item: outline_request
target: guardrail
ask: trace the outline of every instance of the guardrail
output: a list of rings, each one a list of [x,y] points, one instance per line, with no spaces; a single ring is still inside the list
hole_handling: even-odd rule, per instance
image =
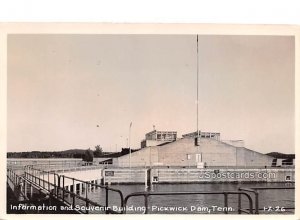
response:
[[[109,193],[110,191],[118,193],[120,197],[120,204],[122,208],[124,199],[123,194],[120,190],[98,184],[93,183],[70,177],[64,175],[60,175],[59,189],[62,190],[62,194],[63,194],[62,198],[64,199],[65,198],[65,194],[70,194],[72,198],[72,204],[74,207],[75,203],[75,197],[79,197],[78,196],[77,194],[65,189],[65,180],[68,179],[72,181],[73,188],[74,186],[75,188],[77,183],[86,185],[85,186],[85,197],[84,199],[88,207],[88,203],[90,203],[94,205],[99,205],[99,204],[88,199],[87,189],[91,187],[105,189],[105,203],[104,207],[106,207],[106,213],[121,214],[123,213],[114,211],[110,208],[109,207]],[[74,187],[73,190],[74,192]]]
[[[239,215],[242,212],[250,214],[253,214],[253,202],[251,197],[248,193],[240,191],[236,191],[208,192],[200,192],[194,191],[196,192],[138,192],[132,193],[126,196],[124,202],[124,213],[126,213],[126,209],[127,203],[129,198],[133,197],[144,196],[145,214],[148,214],[149,207],[148,206],[149,201],[148,200],[150,196],[171,195],[220,195],[224,195],[224,207],[228,207],[228,195],[235,194],[240,195],[238,196],[245,195],[247,199],[248,197],[249,204],[249,208],[248,210],[244,209],[241,208],[241,205],[240,200],[238,205],[239,207]],[[224,213],[228,215],[228,210],[224,208]]]
[[[22,187],[25,187],[21,184],[24,182],[23,177],[16,174],[13,170],[9,169],[7,169],[7,177],[8,183],[11,188],[17,197],[19,197],[19,199],[24,200],[28,199],[25,193],[23,192]]]
[[[7,163],[7,168],[14,169],[22,169],[26,166],[33,166],[37,168],[44,169],[49,169],[49,170],[53,169],[57,169],[67,167],[72,168],[70,167],[82,166],[84,163],[81,161],[71,160],[53,161],[49,160],[48,162],[47,160],[43,162],[44,161],[34,160],[26,160],[22,161],[16,160],[8,160]]]
[[[253,193],[255,198],[255,214],[259,214],[259,211],[264,209],[259,207],[259,190],[270,190],[287,189],[295,189],[295,187],[257,187],[245,188],[241,187],[237,189],[240,191],[243,191]],[[285,207],[285,210],[293,210],[296,208],[294,207]],[[238,197],[239,203],[240,205],[241,203],[241,198],[240,196]]]
[[[54,172],[50,171],[45,171],[37,169],[35,169],[30,166],[26,166],[25,169],[26,167],[24,174],[25,178],[29,180],[33,183],[40,187],[41,187],[46,190],[51,194],[55,194],[55,193],[57,190],[57,184],[59,177],[59,175]],[[52,184],[51,179],[53,179],[53,183]],[[41,177],[42,175],[42,179]]]
[[[83,204],[87,207],[91,205],[96,206],[104,207],[105,213],[110,214],[108,213],[121,214],[126,213],[127,201],[132,197],[144,196],[145,212],[147,215],[148,211],[149,197],[165,195],[166,196],[175,195],[224,195],[224,207],[228,207],[228,195],[234,194],[238,195],[238,214],[242,213],[253,214],[253,210],[255,210],[254,214],[259,214],[259,210],[263,210],[259,206],[259,191],[264,190],[289,189],[295,189],[295,187],[262,187],[242,188],[238,188],[238,191],[198,192],[200,191],[188,192],[137,192],[129,194],[124,198],[122,191],[106,186],[58,174],[53,171],[47,171],[34,168],[31,166],[25,166],[25,172],[24,176],[19,176],[12,169],[7,169],[7,177],[10,184],[17,190],[22,181],[36,187],[40,190],[43,190],[51,196],[56,198],[66,204],[75,207],[76,204]],[[101,204],[88,198],[88,192],[91,187],[105,189],[105,204]],[[109,199],[109,192],[114,192],[118,194],[120,199],[120,207],[122,207],[120,212],[115,211],[110,208]],[[246,197],[249,203],[249,208],[242,208],[242,194]],[[76,191],[76,186],[79,182],[83,188],[84,185],[85,192],[84,195]],[[69,185],[73,185],[73,189],[69,191],[66,187],[66,182],[69,182]],[[24,193],[21,188],[21,194],[26,201],[26,192]],[[89,213],[88,209],[83,211],[79,209],[80,213]],[[252,194],[254,194],[255,204],[253,201]],[[228,214],[227,208],[223,213]],[[295,209],[294,207],[284,209]],[[253,204],[256,206],[253,208]]]
[[[52,189],[49,191],[41,186],[41,182],[46,181],[31,174],[27,173],[23,176],[15,174],[13,170],[7,168],[7,174],[8,182],[14,181],[13,185],[10,184],[11,189],[17,198],[17,201],[10,201],[10,208],[7,209],[7,212],[10,212],[14,210],[13,206],[18,206],[21,204],[31,206],[35,206],[46,203],[51,204],[51,198],[55,198],[55,194]],[[25,213],[29,212],[29,214],[42,212],[38,209],[30,209],[32,208],[23,210]],[[56,186],[48,182],[46,183],[54,187]],[[79,211],[75,210],[74,213],[82,213]]]
[[[120,203],[122,208],[124,199],[123,195],[121,191],[110,187],[81,180],[63,175],[60,175],[52,171],[46,171],[34,168],[30,166],[26,166],[25,173],[25,178],[31,181],[49,192],[51,196],[55,197],[60,200],[67,205],[75,207],[77,205],[76,200],[77,199],[84,203],[87,208],[90,204],[95,206],[104,207],[105,213],[107,214],[111,213],[116,214],[122,214],[122,212],[117,212],[112,210],[109,206],[109,192],[112,191],[118,193],[120,197]],[[93,187],[105,189],[105,205],[102,205],[96,202],[89,199],[88,196],[88,189]],[[76,193],[66,189],[65,182],[66,178],[72,181],[74,188],[75,186],[75,181],[85,185],[85,195],[84,197]],[[88,208],[83,211],[79,212],[88,214],[89,212]],[[67,195],[71,197],[71,202],[66,199]],[[53,183],[50,182],[52,177]]]
[[[102,169],[106,166],[100,165],[94,165],[90,166],[83,166],[77,167],[63,168],[55,169],[51,169],[51,171],[58,172],[71,172],[82,171],[91,170]]]
[[[64,172],[83,171],[87,170],[91,170],[107,168],[107,165],[101,164],[96,164],[98,165],[86,163],[82,163],[82,164],[75,166],[69,164],[68,166],[63,166],[60,164],[51,164],[50,166],[47,164],[39,164],[31,165],[33,164],[23,166],[22,168],[26,169],[26,167],[33,167],[34,165],[35,169],[36,169],[44,171]],[[8,168],[12,168],[14,167],[10,167]]]

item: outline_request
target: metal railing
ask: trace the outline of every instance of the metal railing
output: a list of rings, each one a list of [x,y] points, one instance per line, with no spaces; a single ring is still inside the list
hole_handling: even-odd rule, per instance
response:
[[[102,165],[94,165],[90,166],[85,166],[75,167],[63,168],[55,169],[51,169],[51,171],[58,172],[71,172],[82,171],[93,170],[102,169],[105,167]]]
[[[111,213],[118,214],[126,213],[126,209],[129,198],[134,197],[144,197],[145,211],[146,215],[148,212],[149,197],[154,196],[159,196],[163,195],[168,196],[175,195],[224,195],[224,207],[228,207],[228,195],[234,194],[238,195],[238,214],[242,213],[253,214],[253,199],[251,195],[254,195],[255,202],[254,205],[255,214],[259,214],[259,210],[264,210],[259,207],[259,191],[264,190],[289,189],[295,189],[295,187],[262,187],[242,188],[238,188],[238,191],[198,192],[200,191],[188,192],[137,192],[129,194],[124,198],[122,191],[107,186],[70,177],[58,174],[53,171],[47,171],[34,168],[31,166],[25,166],[24,176],[19,176],[12,169],[7,169],[7,175],[8,181],[12,188],[17,190],[21,182],[26,182],[32,186],[36,187],[40,190],[43,190],[51,196],[63,202],[63,203],[73,207],[77,204],[83,204],[87,207],[90,205],[104,207],[107,214]],[[105,199],[105,204],[100,204],[97,202],[91,200],[88,196],[88,192],[91,187],[105,189],[105,197],[100,197]],[[119,195],[121,211],[119,212],[112,210],[109,203],[109,192],[113,192]],[[242,194],[246,197],[249,203],[249,208],[242,208]],[[78,182],[85,190],[85,194],[78,193],[76,189]],[[25,193],[20,190],[20,193],[25,201],[27,198]],[[89,213],[88,209],[83,211],[79,209],[80,213]],[[72,190],[68,190],[67,187],[72,185],[73,186]],[[223,213],[228,214],[228,210],[226,208]],[[294,207],[284,209],[295,209]],[[66,182],[69,182],[68,186]],[[66,199],[70,197],[70,200]]]
[[[240,191],[249,192],[253,194],[254,194],[255,202],[255,214],[259,214],[260,209],[261,210],[264,210],[264,208],[260,208],[259,205],[259,192],[257,191],[266,190],[270,190],[287,189],[295,189],[295,187],[257,187],[245,188],[241,187],[237,189]],[[285,207],[285,210],[293,210],[296,208],[294,207]],[[241,199],[240,194],[238,200],[239,200],[239,204],[241,204]]]
[[[26,187],[23,184],[25,181],[22,176],[16,174],[13,170],[9,169],[7,169],[7,177],[8,183],[11,189],[12,189],[16,196],[17,197],[21,200],[26,200],[28,199],[25,193],[23,192],[26,190],[22,190],[22,187]]]
[[[238,211],[240,215],[242,211],[243,212],[249,214],[253,214],[253,202],[251,197],[248,193],[240,191],[236,191],[208,192],[200,192],[197,191],[193,192],[138,192],[132,193],[126,196],[124,202],[124,213],[126,213],[126,209],[127,203],[129,198],[134,197],[143,196],[144,198],[145,214],[148,214],[149,206],[148,208],[149,201],[148,201],[150,196],[156,196],[167,195],[165,196],[174,195],[224,195],[224,208],[228,208],[228,195],[236,194],[240,196],[245,195],[249,202],[249,209],[243,209],[241,208],[241,204],[240,200],[238,206],[239,210]],[[228,210],[229,209],[224,209],[224,213],[228,215]]]
[[[83,164],[83,162],[78,160],[71,160],[53,161],[49,160],[44,161],[34,160],[8,160],[7,163],[7,168],[14,169],[22,169],[26,166],[33,166],[37,168],[44,169],[52,170],[53,169],[60,169],[68,167],[70,167],[68,168],[82,166]]]
[[[48,171],[35,168],[34,169],[32,165],[29,165],[24,167],[25,172],[24,173],[25,178],[28,179],[38,185],[42,187],[50,192],[53,190],[56,190],[57,186],[58,178],[59,180],[59,175],[53,171]],[[51,181],[52,179],[53,181],[53,182]]]
[[[31,166],[25,166],[25,178],[29,180],[33,183],[40,187],[41,187],[49,192],[50,196],[54,197],[58,199],[67,205],[75,207],[76,204],[76,200],[79,200],[87,206],[92,205],[106,208],[104,209],[106,214],[112,213],[117,214],[122,214],[122,212],[117,212],[112,210],[109,206],[109,192],[112,191],[118,193],[120,197],[120,203],[122,208],[124,199],[123,195],[121,191],[110,187],[70,177],[64,175],[60,175],[52,171],[47,171],[36,169]],[[88,196],[88,189],[92,187],[105,189],[105,205],[102,205],[96,202],[89,199]],[[76,190],[74,190],[74,187],[76,187],[75,183],[85,184],[85,195],[83,196],[76,193]],[[71,180],[73,187],[73,193],[71,190],[67,190],[65,183],[67,179]],[[83,211],[79,212],[88,214],[89,212],[88,208]],[[67,195],[71,197],[72,202],[66,200]]]
[[[69,177],[64,175],[60,175],[60,178],[59,185],[58,189],[62,191],[62,196],[64,203],[65,201],[66,194],[69,194],[72,198],[72,203],[68,203],[74,205],[75,207],[75,198],[84,198],[87,207],[90,204],[97,206],[100,206],[105,207],[106,214],[112,213],[115,214],[121,214],[124,212],[117,212],[112,210],[109,206],[109,192],[115,192],[119,195],[120,199],[120,206],[123,207],[124,196],[123,195],[122,191],[110,187],[86,181],[81,180],[76,178]],[[93,187],[96,188],[100,188],[105,190],[105,205],[100,205],[100,204],[93,201],[88,198],[88,189]],[[79,183],[84,185],[85,191],[85,197],[82,197],[75,193],[77,191],[75,186]],[[73,192],[70,191],[65,189],[65,184],[66,180],[71,180],[73,188]]]
[[[11,189],[13,194],[14,194],[17,199],[9,202],[10,206],[8,207],[7,208],[7,213],[14,213],[13,210],[19,210],[14,208],[15,207],[19,207],[20,204],[27,206],[35,206],[44,202],[47,202],[49,198],[47,193],[41,191],[43,191],[42,189],[38,187],[33,190],[34,184],[22,176],[17,175],[13,170],[9,169],[7,169],[7,180]],[[39,213],[42,212],[38,209],[33,209],[23,210],[24,209],[20,210],[23,211],[27,214],[28,213]],[[32,196],[34,191],[37,191],[39,195],[38,198],[36,196]],[[28,189],[29,186],[29,191]]]
[[[107,165],[103,164],[88,163],[84,163],[83,161],[83,163],[71,165],[70,163],[66,166],[62,166],[64,165],[59,163],[57,164],[50,164],[52,165],[44,164],[37,164],[31,165],[33,164],[25,165],[22,168],[26,169],[28,167],[34,167],[39,170],[44,171],[63,172],[73,172],[78,171],[93,170],[107,168]],[[14,167],[10,167],[8,168],[12,168]]]

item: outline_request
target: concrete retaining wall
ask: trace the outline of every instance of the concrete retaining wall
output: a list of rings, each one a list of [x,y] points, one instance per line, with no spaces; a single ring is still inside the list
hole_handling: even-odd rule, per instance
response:
[[[77,172],[64,173],[65,176],[78,179],[85,181],[92,181],[99,184],[103,181],[104,184],[142,184],[149,185],[150,183],[202,183],[225,182],[295,182],[295,168],[285,168],[259,169],[241,168],[237,169],[229,168],[207,168],[203,169],[189,168],[154,168],[150,169],[140,168],[134,168],[130,169],[126,168],[108,168],[110,169],[98,170],[92,170]],[[73,185],[73,181],[72,179],[65,178],[65,186]],[[53,175],[51,175],[49,180],[53,183]],[[44,176],[45,180],[47,180],[47,176]],[[76,181],[74,183],[77,184],[80,182]]]
[[[151,183],[197,183],[228,182],[295,182],[295,169],[187,169],[160,168],[156,169],[151,169]]]
[[[147,169],[104,169],[103,172],[104,183],[107,184],[120,184],[124,183],[135,184],[143,184],[147,183],[147,177],[148,179],[147,173]]]

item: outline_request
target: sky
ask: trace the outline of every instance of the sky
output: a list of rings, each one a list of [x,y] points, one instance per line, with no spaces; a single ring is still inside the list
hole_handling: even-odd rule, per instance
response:
[[[16,34],[8,36],[8,104],[8,144],[7,148],[8,152],[37,150],[42,151],[57,151],[77,148],[84,149],[99,145],[106,151],[116,151],[126,146],[131,122],[130,145],[134,148],[138,148],[146,133],[153,130],[153,124],[157,130],[175,130],[180,135],[196,130],[196,106],[197,52],[196,35],[76,35],[34,34],[30,35]],[[295,64],[294,37],[284,36],[246,36],[199,35],[199,129],[203,131],[220,132],[222,140],[244,140],[247,148],[264,153],[274,152],[295,153],[294,136],[294,111],[295,103],[294,86]]]

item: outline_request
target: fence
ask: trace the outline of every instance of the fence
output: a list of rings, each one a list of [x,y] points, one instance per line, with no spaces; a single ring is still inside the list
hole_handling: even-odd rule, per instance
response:
[[[82,160],[76,159],[68,159],[70,160],[62,159],[61,160],[55,159],[48,159],[50,160],[44,159],[8,159],[7,162],[7,168],[14,169],[23,169],[25,165],[26,166],[31,165],[37,167],[35,168],[48,169],[56,169],[64,167],[71,167],[82,166],[83,164]]]
[[[238,213],[240,214],[243,212],[249,214],[253,214],[253,202],[251,197],[248,193],[240,191],[232,191],[212,192],[200,192],[196,191],[194,192],[140,192],[132,193],[126,196],[124,203],[125,208],[126,207],[129,198],[133,197],[142,196],[144,197],[145,213],[146,214],[148,214],[149,207],[148,205],[149,201],[148,200],[150,196],[155,196],[168,195],[166,196],[173,195],[221,195],[219,194],[224,195],[224,208],[225,208],[228,207],[228,195],[234,194],[238,194],[240,198],[242,196],[240,195],[245,195],[249,202],[249,209],[242,209],[241,204],[241,200],[239,200],[238,207]],[[224,213],[228,215],[228,210],[224,209]],[[126,213],[126,208],[123,212]]]
[[[105,207],[106,214],[110,213],[117,214],[122,214],[122,212],[118,212],[114,211],[110,208],[109,207],[109,192],[116,192],[119,196],[120,200],[120,206],[123,207],[123,202],[124,200],[123,193],[119,190],[106,186],[90,182],[87,182],[79,179],[68,177],[64,175],[61,175],[60,177],[58,190],[57,194],[62,194],[63,201],[66,202],[74,207],[76,204],[76,198],[85,200],[84,201],[87,208],[88,207],[90,203],[91,204],[95,206],[100,206]],[[100,188],[105,190],[105,205],[102,205],[93,201],[88,198],[88,190],[94,188]],[[73,190],[66,190],[65,184],[66,180],[71,180],[73,188]],[[82,191],[80,186],[79,189],[79,193],[84,190],[85,196],[83,197],[79,196],[76,192],[77,192],[76,187],[79,183],[83,190]],[[71,198],[71,202],[65,199],[68,194]]]
[[[22,187],[26,187],[22,185],[25,183],[23,182],[25,182],[22,176],[17,175],[13,170],[9,169],[7,169],[7,179],[8,184],[13,191],[16,197],[20,200],[24,200],[28,199],[25,193],[24,194],[25,190],[22,190]]]
[[[286,189],[290,190],[291,189],[295,189],[295,187],[258,187],[244,188],[240,187],[238,190],[240,191],[249,192],[253,194],[254,194],[255,200],[255,214],[259,214],[260,209],[261,210],[264,210],[264,208],[260,208],[259,205],[259,191],[266,190],[271,190]],[[296,208],[294,207],[284,207],[285,210],[293,210]],[[241,204],[241,198],[239,195],[239,204]]]
[[[8,183],[12,189],[20,195],[20,199],[29,203],[32,196],[28,197],[26,184],[37,189],[41,192],[60,201],[69,206],[83,205],[88,208],[90,205],[102,207],[105,213],[122,214],[127,212],[126,208],[128,201],[131,197],[136,197],[140,196],[144,197],[145,212],[147,215],[148,211],[149,197],[180,195],[224,195],[224,207],[228,207],[228,196],[233,194],[238,195],[238,214],[242,213],[253,214],[253,199],[251,195],[254,195],[255,214],[259,214],[259,211],[263,209],[259,207],[259,191],[265,190],[284,189],[290,190],[296,187],[264,187],[240,188],[236,191],[201,192],[197,191],[191,192],[137,192],[129,194],[124,198],[122,191],[106,186],[92,182],[85,181],[78,179],[69,177],[64,175],[60,175],[52,171],[43,170],[34,168],[31,166],[25,166],[24,176],[17,175],[13,170],[7,168],[7,177]],[[96,189],[99,188],[103,189],[105,193],[102,197],[106,203],[100,204],[99,202],[93,201],[89,198],[88,193],[91,189]],[[110,208],[110,192],[118,193],[118,199],[120,202],[121,211],[115,211]],[[249,208],[242,208],[242,195],[244,195],[248,201]],[[90,209],[85,209],[83,210],[78,210],[78,212],[88,214]],[[286,210],[291,209],[296,209],[293,207],[287,207]],[[225,208],[224,213],[228,215],[228,211]],[[76,188],[79,183],[79,193]],[[72,189],[69,190],[68,186],[72,186]],[[67,186],[66,182],[70,182]]]
[[[120,203],[123,208],[123,195],[121,191],[116,189],[86,181],[81,180],[74,178],[68,177],[64,175],[60,175],[52,171],[46,171],[38,169],[33,168],[30,166],[26,166],[25,171],[25,178],[29,180],[33,183],[46,190],[51,194],[49,195],[58,199],[67,205],[75,207],[76,205],[80,205],[84,204],[87,208],[90,204],[91,205],[102,207],[105,207],[105,213],[121,214],[123,212],[116,212],[109,208],[108,203],[109,205],[109,192],[112,191],[118,193],[120,197]],[[92,187],[105,189],[105,206],[89,199],[88,196],[88,192]],[[76,187],[75,182],[84,185],[84,192],[85,192],[84,196],[81,195],[74,190],[74,187]],[[65,183],[67,179],[72,181],[73,190],[67,190]],[[79,210],[82,213],[89,213],[89,209]]]

